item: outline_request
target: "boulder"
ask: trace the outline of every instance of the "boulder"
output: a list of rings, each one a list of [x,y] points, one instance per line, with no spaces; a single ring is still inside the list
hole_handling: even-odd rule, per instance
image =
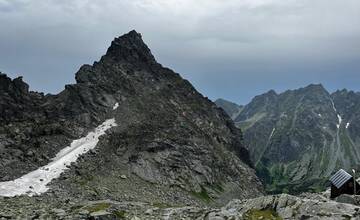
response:
[[[349,204],[356,205],[356,199],[355,201],[354,196],[346,194],[343,194],[341,195],[335,199],[337,202],[341,203],[345,203]]]
[[[115,220],[117,219],[115,215],[106,211],[98,211],[96,212],[90,213],[89,220]]]

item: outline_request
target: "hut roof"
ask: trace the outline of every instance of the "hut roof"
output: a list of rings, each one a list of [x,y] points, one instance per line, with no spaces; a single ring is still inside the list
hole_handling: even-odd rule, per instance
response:
[[[349,180],[353,177],[343,169],[341,169],[335,173],[330,179],[330,182],[337,188],[339,188]]]

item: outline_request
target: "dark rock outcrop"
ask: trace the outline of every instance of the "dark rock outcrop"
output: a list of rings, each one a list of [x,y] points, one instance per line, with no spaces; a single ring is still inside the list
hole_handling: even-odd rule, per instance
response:
[[[41,118],[44,114],[40,107],[44,102],[44,98],[43,94],[33,92],[29,92],[29,86],[23,82],[22,77],[19,77],[13,80],[12,80],[4,74],[0,73],[0,125],[6,124],[10,122],[23,121]]]

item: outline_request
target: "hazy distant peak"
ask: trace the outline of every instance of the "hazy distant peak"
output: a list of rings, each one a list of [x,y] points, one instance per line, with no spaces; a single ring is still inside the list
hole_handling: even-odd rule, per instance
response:
[[[230,101],[225,100],[225,99],[220,98],[215,101],[215,103],[216,105],[221,108],[234,120],[240,113],[243,109],[243,106],[241,105],[239,105]]]

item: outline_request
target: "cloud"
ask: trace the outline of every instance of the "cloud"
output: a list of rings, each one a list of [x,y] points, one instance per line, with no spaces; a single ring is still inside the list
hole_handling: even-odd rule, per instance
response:
[[[61,90],[64,83],[73,82],[73,74],[82,63],[91,63],[102,55],[113,38],[135,28],[141,33],[160,62],[173,68],[188,78],[204,93],[212,98],[220,95],[241,102],[266,89],[297,86],[316,81],[322,81],[332,87],[344,87],[359,88],[341,78],[348,77],[356,77],[352,80],[360,84],[360,79],[353,75],[359,69],[360,53],[360,1],[356,0],[188,0],[46,0],[39,1],[23,0],[0,0],[0,69],[15,75],[21,73],[31,84],[34,89],[55,92]],[[251,95],[241,95],[249,92],[249,82],[254,83]],[[280,82],[287,85],[279,86]]]

